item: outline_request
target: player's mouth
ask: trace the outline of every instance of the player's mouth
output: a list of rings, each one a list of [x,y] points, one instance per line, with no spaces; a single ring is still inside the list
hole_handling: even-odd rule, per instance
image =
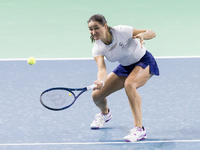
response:
[[[97,39],[98,37],[98,35],[96,34],[92,36],[94,37],[92,38]]]

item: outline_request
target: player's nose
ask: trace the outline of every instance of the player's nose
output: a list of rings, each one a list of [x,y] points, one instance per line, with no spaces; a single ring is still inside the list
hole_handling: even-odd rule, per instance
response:
[[[97,33],[94,29],[92,34],[95,35]]]

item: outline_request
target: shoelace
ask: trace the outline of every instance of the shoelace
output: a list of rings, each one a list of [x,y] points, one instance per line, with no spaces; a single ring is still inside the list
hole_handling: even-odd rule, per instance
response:
[[[105,122],[102,114],[100,113],[98,114],[96,114],[95,117],[95,124],[97,124],[97,126],[102,126]]]
[[[134,127],[134,128],[130,130],[130,134],[136,134],[137,132],[141,132],[143,130],[138,127]]]
[[[95,115],[95,119],[99,119],[103,118],[103,115],[100,113]]]

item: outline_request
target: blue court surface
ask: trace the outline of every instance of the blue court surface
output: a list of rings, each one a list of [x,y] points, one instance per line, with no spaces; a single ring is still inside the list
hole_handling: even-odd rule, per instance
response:
[[[11,150],[15,149],[26,150],[34,150],[38,149],[43,150],[72,150],[76,149],[97,150],[108,150],[112,149],[119,150],[130,150],[134,149],[141,150],[156,150],[160,149],[169,150],[175,149],[180,150],[199,149],[200,145],[200,79],[200,58],[157,58],[157,62],[160,69],[160,77],[155,76],[150,79],[147,84],[138,90],[142,98],[143,124],[147,130],[147,139],[134,143],[127,143],[123,141],[123,137],[127,135],[133,126],[133,119],[129,105],[124,90],[121,90],[113,94],[108,97],[108,105],[112,112],[113,117],[101,130],[91,130],[90,125],[94,118],[95,114],[100,112],[94,104],[91,97],[91,91],[86,92],[80,96],[73,106],[68,109],[61,111],[52,111],[45,108],[40,104],[39,99],[40,93],[46,89],[58,86],[76,88],[87,86],[92,84],[96,79],[97,68],[94,60],[37,60],[36,64],[32,66],[28,65],[25,60],[0,61],[0,134],[0,150]],[[117,63],[110,63],[106,61],[108,72],[110,72],[116,67]]]

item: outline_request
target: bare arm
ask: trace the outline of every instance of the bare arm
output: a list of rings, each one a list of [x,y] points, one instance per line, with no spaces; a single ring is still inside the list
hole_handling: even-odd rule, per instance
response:
[[[95,60],[97,64],[98,70],[97,77],[97,81],[94,82],[94,84],[97,84],[97,88],[94,89],[101,89],[103,85],[103,83],[101,81],[105,82],[107,78],[107,71],[104,59],[104,56],[98,56],[93,58],[95,59]]]
[[[142,45],[145,44],[143,40],[148,40],[153,38],[157,35],[156,34],[154,31],[147,29],[144,30],[138,29],[133,28],[133,34],[132,38],[139,38],[140,39],[141,47],[142,49]]]

